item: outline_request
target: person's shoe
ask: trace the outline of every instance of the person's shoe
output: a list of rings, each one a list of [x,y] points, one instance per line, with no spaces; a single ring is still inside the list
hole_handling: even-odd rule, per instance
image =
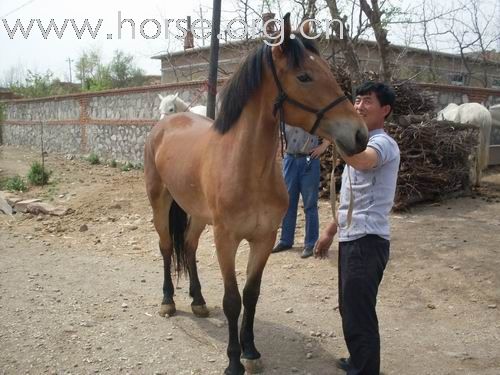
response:
[[[281,243],[279,243],[273,248],[272,253],[276,253],[291,249],[292,248],[291,246],[287,246]]]
[[[313,255],[313,247],[304,247],[303,251],[301,255],[301,258],[304,259],[309,257]]]
[[[336,360],[336,367],[342,370],[347,372],[351,367],[351,365],[350,358],[340,358]]]

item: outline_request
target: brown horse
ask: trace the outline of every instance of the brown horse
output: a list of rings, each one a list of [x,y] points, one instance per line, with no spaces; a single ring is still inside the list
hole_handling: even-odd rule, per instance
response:
[[[198,316],[207,316],[208,312],[197,274],[196,251],[200,235],[207,224],[212,225],[218,259],[224,283],[223,309],[229,325],[229,341],[227,351],[229,362],[224,374],[243,374],[245,370],[240,357],[250,364],[261,357],[254,344],[253,324],[263,271],[275,241],[278,228],[287,208],[288,198],[280,167],[276,160],[279,142],[278,115],[289,124],[314,132],[327,139],[334,140],[344,153],[350,155],[363,151],[367,143],[367,129],[351,104],[345,98],[326,62],[320,56],[313,42],[290,32],[289,15],[285,17],[283,44],[271,48],[264,43],[250,54],[225,86],[219,116],[215,121],[190,113],[181,113],[167,116],[153,127],[145,146],[145,173],[147,192],[153,211],[154,224],[159,236],[159,245],[164,261],[163,299],[160,314],[174,314],[176,310],[173,298],[174,292],[171,276],[171,257],[176,265],[177,272],[185,271],[189,273],[192,311]],[[239,244],[244,238],[250,243],[246,282],[243,292],[244,312],[240,334],[238,336],[238,321],[242,302],[235,273],[235,256]]]

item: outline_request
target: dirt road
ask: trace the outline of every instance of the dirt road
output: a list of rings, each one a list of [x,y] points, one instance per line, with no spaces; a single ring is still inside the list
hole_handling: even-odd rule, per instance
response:
[[[91,373],[170,374],[221,374],[226,365],[227,326],[221,307],[223,290],[210,227],[203,235],[198,252],[200,277],[211,315],[208,319],[195,318],[191,313],[186,279],[179,279],[176,292],[178,315],[162,319],[157,313],[161,299],[162,264],[140,171],[122,172],[117,169],[49,154],[47,161],[54,182],[46,188],[31,188],[23,197],[40,197],[49,202],[72,208],[75,213],[62,217],[44,217],[17,213],[13,219],[0,215],[0,374],[87,374]],[[500,374],[500,170],[488,172],[484,188],[474,196],[421,206],[408,213],[392,214],[393,236],[390,261],[380,290],[378,307],[382,341],[382,368],[385,374]],[[299,259],[304,221],[300,215],[296,249],[272,255],[265,271],[256,319],[256,343],[263,356],[266,374],[343,374],[333,366],[334,359],[346,354],[337,307],[337,251],[331,250],[330,260]],[[28,149],[0,146],[0,179],[18,173],[24,175],[37,155]],[[237,265],[239,281],[243,284],[248,245],[243,243],[238,252]],[[320,220],[324,225],[330,218],[328,202],[320,202]]]

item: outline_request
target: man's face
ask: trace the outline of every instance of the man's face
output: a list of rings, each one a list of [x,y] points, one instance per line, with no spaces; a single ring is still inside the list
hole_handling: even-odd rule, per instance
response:
[[[381,106],[379,101],[375,93],[371,92],[370,94],[364,95],[358,95],[355,100],[354,107],[358,113],[364,120],[369,130],[371,130],[382,127],[384,123],[386,117],[390,112],[391,108],[389,105]]]

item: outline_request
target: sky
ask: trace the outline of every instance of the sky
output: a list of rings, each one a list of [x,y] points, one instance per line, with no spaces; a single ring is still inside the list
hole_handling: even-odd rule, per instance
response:
[[[62,80],[69,80],[69,58],[73,60],[72,79],[75,83],[74,62],[83,51],[91,49],[99,49],[104,62],[109,62],[115,50],[119,49],[133,55],[138,66],[144,70],[146,74],[160,75],[160,61],[151,59],[151,56],[166,50],[178,50],[182,48],[182,43],[174,37],[183,35],[175,23],[189,15],[194,19],[199,18],[200,8],[205,18],[210,20],[212,0],[147,0],[133,1],[101,0],[70,1],[65,0],[1,0],[0,5],[0,85],[5,81],[9,71],[20,71],[29,69],[38,73],[44,73],[48,68]],[[238,16],[234,11],[237,0],[222,0],[222,18],[228,20]],[[45,39],[38,25],[48,28],[51,19],[60,29],[67,22],[65,31],[58,37],[52,29]],[[79,37],[73,27],[82,28],[86,19],[94,31],[101,25],[93,38],[87,29]],[[17,20],[27,29],[31,21],[33,24],[30,33],[23,36],[20,29],[12,34]],[[400,43],[404,42],[404,36],[393,32],[389,35],[392,42]],[[132,24],[124,19],[132,19],[135,24],[135,37],[132,37]],[[201,45],[203,40],[195,38],[195,44]],[[401,0],[398,4],[411,3],[411,0]],[[120,38],[117,36],[122,23]],[[209,44],[208,37],[204,43]],[[143,27],[141,36],[141,22]]]
[[[0,82],[4,77],[5,72],[12,67],[21,67],[42,73],[49,69],[58,76],[65,79],[69,78],[69,68],[68,57],[74,60],[85,50],[96,48],[100,50],[104,60],[110,60],[114,50],[120,49],[135,56],[136,62],[148,74],[160,74],[160,61],[149,58],[154,54],[176,46],[179,42],[170,34],[166,40],[164,33],[166,19],[180,19],[199,11],[199,1],[189,0],[162,1],[150,0],[131,1],[101,0],[70,1],[52,0],[33,0],[29,1],[1,0],[0,5]],[[140,24],[147,19],[155,19],[162,27],[162,34],[154,39],[146,39],[140,33]],[[67,26],[60,39],[52,30],[45,40],[38,27],[37,18],[46,29],[51,19],[61,28],[66,18],[68,19]],[[86,29],[80,40],[72,27],[72,19],[78,28],[82,27],[86,18],[93,29],[102,21],[98,32],[94,39]],[[18,18],[26,28],[33,19],[33,26],[27,38],[22,35],[19,28],[11,40],[5,25],[6,20],[8,27],[12,30]],[[135,22],[136,34],[132,39],[132,28],[130,22],[124,22],[121,31],[121,38],[118,40],[118,18],[121,14],[121,20],[131,19]],[[151,37],[157,32],[154,21],[148,21],[144,28],[144,35]],[[176,35],[181,35],[172,23],[169,28]],[[110,40],[108,34],[113,34]],[[176,6],[168,6],[169,3]]]

